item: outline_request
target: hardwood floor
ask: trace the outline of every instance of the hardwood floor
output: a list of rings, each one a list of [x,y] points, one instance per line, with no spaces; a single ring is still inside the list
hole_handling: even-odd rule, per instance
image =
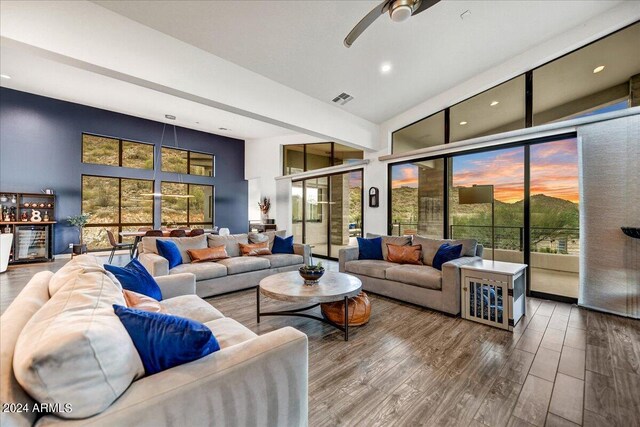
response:
[[[640,321],[582,309],[575,306],[530,298],[527,304],[527,314],[512,333],[485,326],[372,294],[372,316],[368,325],[351,329],[349,342],[344,342],[342,333],[324,324],[304,318],[266,317],[257,325],[255,313],[255,290],[249,290],[207,299],[216,308],[260,334],[286,326],[294,326],[309,336],[309,422],[311,426],[445,425],[500,426],[640,426]],[[55,271],[67,261],[60,260],[53,263],[11,268],[8,273],[0,275],[0,311],[4,310],[35,272],[47,269]],[[263,310],[280,309],[284,304],[262,298]],[[328,268],[336,269],[329,261]]]

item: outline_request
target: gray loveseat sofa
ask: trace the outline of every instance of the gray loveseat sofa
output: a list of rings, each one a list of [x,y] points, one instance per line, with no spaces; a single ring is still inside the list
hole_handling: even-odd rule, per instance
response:
[[[415,235],[416,236],[382,236],[382,249],[384,260],[359,260],[359,247],[349,247],[339,250],[339,271],[348,273],[360,278],[365,290],[447,313],[453,315],[459,315],[461,305],[460,298],[460,266],[480,260],[483,252],[483,246],[471,239],[463,240],[443,240],[431,239]],[[399,264],[388,262],[386,243],[401,245],[422,245],[422,265]],[[432,260],[441,244],[446,242],[463,244],[462,252],[463,256],[455,260],[444,263],[441,271],[432,266]],[[379,236],[368,234],[368,238]]]
[[[143,237],[142,241],[139,246],[139,260],[154,277],[185,273],[193,273],[196,277],[196,294],[203,298],[234,291],[256,287],[261,279],[276,273],[297,270],[301,266],[309,263],[310,249],[309,245],[294,244],[294,254],[279,254],[256,256],[242,256],[238,244],[256,243],[267,240],[271,249],[276,235],[283,237],[287,234],[285,230],[262,233],[238,234],[226,236],[212,235],[203,235],[195,237],[183,237],[179,238],[163,237]],[[213,262],[192,263],[186,250],[193,249],[199,249],[224,245],[229,258]],[[169,270],[168,261],[157,253],[156,239],[171,240],[180,248],[183,263]]]

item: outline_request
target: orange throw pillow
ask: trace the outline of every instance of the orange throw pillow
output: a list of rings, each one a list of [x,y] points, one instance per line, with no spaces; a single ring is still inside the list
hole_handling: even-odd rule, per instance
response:
[[[271,255],[271,251],[269,249],[269,241],[259,243],[251,244],[239,244],[240,250],[243,256]]]
[[[153,298],[142,294],[127,290],[123,289],[123,293],[127,308],[128,307],[150,312],[161,313],[166,313],[165,308],[161,306],[159,302]]]
[[[224,245],[209,248],[199,249],[194,249],[186,250],[191,259],[192,263],[196,263],[212,261],[229,258]]]
[[[387,243],[388,255],[387,259],[390,262],[402,264],[409,264],[422,265],[421,256],[421,245],[405,246],[396,245]]]

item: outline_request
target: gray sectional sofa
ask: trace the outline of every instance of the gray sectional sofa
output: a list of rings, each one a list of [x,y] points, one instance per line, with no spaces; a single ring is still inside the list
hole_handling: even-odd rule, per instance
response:
[[[145,375],[142,362],[127,332],[114,312],[111,304],[126,305],[121,286],[93,255],[81,255],[72,260],[58,272],[43,271],[36,274],[2,315],[0,323],[1,346],[0,369],[0,401],[14,409],[0,412],[0,425],[5,426],[154,426],[220,426],[265,425],[303,426],[308,424],[308,345],[306,335],[291,327],[281,328],[259,336],[195,295],[195,277],[191,274],[176,274],[159,277],[157,282],[165,299],[160,303],[167,313],[203,322],[217,337],[221,350],[197,360],[151,375]],[[50,405],[40,413],[34,409],[35,399]]]
[[[294,254],[279,254],[256,256],[241,256],[239,244],[256,243],[267,240],[271,249],[276,235],[283,237],[287,234],[285,230],[261,233],[239,234],[226,236],[212,235],[203,235],[195,237],[183,237],[179,238],[163,237],[143,237],[142,241],[139,246],[139,260],[151,274],[155,277],[184,273],[193,273],[196,277],[196,294],[203,298],[234,291],[256,287],[261,279],[276,273],[297,270],[301,266],[309,263],[310,249],[309,245],[294,244]],[[213,262],[192,263],[186,250],[219,246],[224,245],[229,258]],[[170,270],[168,261],[157,253],[156,239],[171,240],[177,245],[181,252],[183,264],[176,266]]]
[[[414,236],[382,236],[382,250],[384,260],[359,260],[359,247],[349,247],[339,250],[339,271],[348,273],[360,278],[365,290],[447,313],[453,315],[459,315],[461,306],[460,297],[460,266],[482,260],[483,246],[473,239],[461,240],[452,240],[430,239],[416,235]],[[401,245],[422,245],[422,265],[400,264],[388,262],[386,243]],[[446,242],[463,244],[462,252],[463,256],[455,260],[444,263],[441,271],[432,266],[432,261],[439,247]],[[368,238],[380,236],[368,234]]]

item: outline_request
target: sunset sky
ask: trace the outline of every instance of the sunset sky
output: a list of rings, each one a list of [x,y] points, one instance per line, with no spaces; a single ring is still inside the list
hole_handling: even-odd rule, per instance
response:
[[[453,161],[453,186],[494,185],[496,199],[506,203],[518,202],[524,198],[524,149],[520,147],[489,152],[472,154],[455,157]],[[578,186],[577,146],[575,138],[531,146],[531,195],[542,194],[571,201],[577,203],[579,199]],[[392,188],[407,186],[416,188],[418,183],[418,167],[410,164],[394,167],[392,171]]]

